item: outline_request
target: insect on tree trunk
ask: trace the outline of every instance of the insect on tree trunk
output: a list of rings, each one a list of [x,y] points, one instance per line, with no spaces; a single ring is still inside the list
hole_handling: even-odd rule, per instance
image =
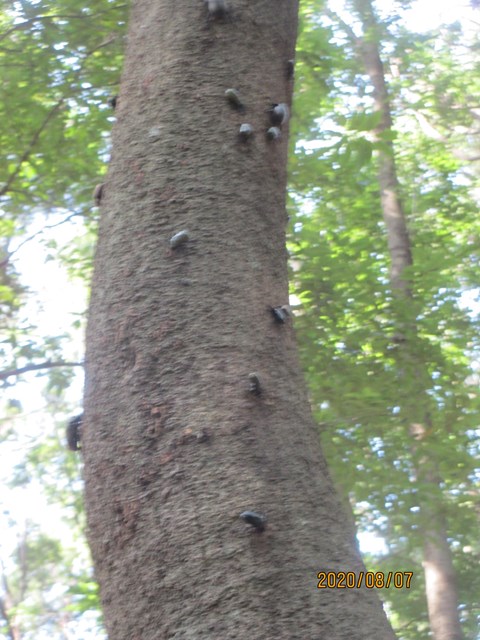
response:
[[[285,238],[285,203],[288,124],[271,105],[291,103],[297,3],[290,0],[229,3],[228,11],[218,11],[218,2],[133,1],[125,66],[116,113],[111,164],[102,192],[101,218],[87,334],[85,413],[82,432],[89,538],[102,597],[106,627],[112,640],[145,640],[165,638],[270,638],[389,639],[394,637],[374,592],[363,589],[317,589],[317,572],[363,571],[353,536],[327,475],[297,359],[292,319],[289,314]],[[274,125],[282,136],[266,133]]]

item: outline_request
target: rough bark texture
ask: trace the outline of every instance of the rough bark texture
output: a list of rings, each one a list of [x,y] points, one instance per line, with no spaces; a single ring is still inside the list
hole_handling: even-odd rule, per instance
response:
[[[402,337],[402,344],[398,351],[399,368],[403,373],[404,380],[414,391],[402,409],[407,416],[420,416],[420,421],[410,424],[410,433],[413,439],[412,449],[416,463],[418,493],[423,516],[424,554],[424,566],[429,620],[434,640],[459,640],[463,638],[458,613],[458,596],[454,569],[444,521],[441,515],[441,505],[432,505],[431,495],[440,495],[435,456],[429,452],[429,436],[433,431],[431,424],[427,430],[429,412],[427,407],[430,401],[425,391],[429,385],[429,375],[415,353],[416,326],[413,294],[409,279],[404,276],[405,269],[413,264],[407,221],[398,192],[399,191],[393,144],[389,143],[390,150],[379,154],[379,167],[378,176],[381,192],[381,200],[391,260],[391,283],[393,292],[405,303],[402,315],[398,322],[398,337]],[[362,22],[364,36],[360,43],[364,64],[374,89],[375,109],[381,113],[381,121],[376,133],[379,140],[382,134],[391,130],[393,126],[383,64],[380,56],[378,30],[371,0],[354,0],[354,6]],[[424,500],[423,494],[430,496],[430,500]]]
[[[231,2],[228,15],[209,20],[205,1],[137,0],[133,4],[126,60],[114,127],[112,160],[102,197],[102,211],[87,335],[85,418],[82,431],[89,538],[102,597],[106,627],[111,640],[271,638],[388,639],[394,638],[375,593],[367,590],[316,589],[318,571],[363,570],[352,531],[334,493],[319,446],[298,362],[292,321],[276,323],[269,307],[288,303],[285,237],[287,126],[280,141],[266,140],[270,104],[290,101],[292,88],[287,61],[294,57],[297,3],[290,0]],[[260,534],[238,517],[246,509],[267,514],[268,528]],[[228,105],[223,94],[228,87],[238,89],[246,107],[244,114]],[[171,250],[168,239],[187,228],[191,240]],[[240,124],[251,123],[256,135],[244,143],[237,138]],[[263,389],[260,396],[249,391],[249,373],[257,372]]]

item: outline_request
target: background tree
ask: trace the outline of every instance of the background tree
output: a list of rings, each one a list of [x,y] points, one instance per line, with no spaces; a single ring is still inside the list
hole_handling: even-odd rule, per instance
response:
[[[379,24],[370,0],[354,0],[353,5],[362,25],[363,36],[356,43],[360,50],[373,89],[374,109],[381,119],[374,131],[374,142],[384,143],[387,148],[378,154],[378,178],[381,204],[390,258],[390,278],[392,294],[400,299],[403,308],[395,313],[397,334],[393,337],[398,346],[396,360],[402,392],[400,411],[407,417],[409,433],[414,441],[412,445],[413,479],[416,485],[423,538],[423,563],[430,625],[435,640],[460,640],[462,636],[458,615],[458,595],[453,564],[447,537],[447,523],[441,498],[441,474],[435,448],[434,424],[431,417],[433,409],[428,393],[432,381],[423,361],[419,361],[418,352],[422,342],[418,337],[416,322],[421,309],[416,306],[415,283],[409,274],[413,265],[412,246],[405,213],[401,200],[395,160],[395,149],[392,143],[393,123],[390,108],[390,99],[379,49],[380,39]],[[404,393],[406,384],[409,394]]]
[[[318,135],[320,141],[337,136],[336,144],[321,142],[319,151],[295,157],[303,164],[292,175],[310,178],[309,165],[322,162],[320,183],[304,183],[300,189],[316,202],[316,211],[299,217],[295,231],[295,280],[306,309],[299,320],[306,350],[305,359],[331,465],[358,507],[365,527],[379,531],[389,540],[392,555],[381,559],[380,567],[389,568],[400,559],[421,571],[422,529],[431,528],[426,541],[443,534],[445,516],[449,523],[450,546],[443,551],[452,554],[461,594],[460,615],[473,637],[476,628],[473,590],[467,594],[475,543],[461,550],[465,532],[474,526],[475,514],[468,511],[472,503],[476,445],[473,431],[465,430],[467,415],[475,421],[476,397],[471,394],[472,376],[465,355],[476,341],[477,326],[457,302],[469,277],[472,245],[468,242],[457,244],[459,236],[477,226],[476,204],[469,197],[468,182],[458,158],[460,130],[475,130],[475,106],[468,91],[457,90],[468,77],[453,72],[452,35],[461,27],[421,36],[408,33],[390,16],[361,42],[358,22],[346,13],[342,19],[330,12],[328,26],[305,30],[299,54],[314,68],[314,51],[322,51],[317,67],[322,80],[328,67],[329,100],[345,105],[334,113],[327,111]],[[410,248],[390,234],[393,245],[408,257],[395,268],[392,290],[403,282],[415,288],[414,299],[407,305],[392,294],[385,277],[388,267],[377,180],[371,156],[379,157],[382,187],[407,202],[415,268],[408,268]],[[417,638],[428,631],[422,600],[413,596],[394,603],[401,635]],[[377,85],[375,96],[383,110],[377,116],[368,84],[383,80],[376,47],[379,32],[393,76],[392,110],[402,126],[394,132],[390,127],[387,101],[380,102],[385,90]],[[404,434],[409,424],[421,425],[421,407],[428,407],[426,444],[413,447]],[[443,134],[437,109],[448,100],[457,116],[449,119],[449,135]],[[442,479],[440,486],[419,476],[418,467],[425,473],[425,451]],[[392,173],[392,140],[399,151],[400,186]],[[321,45],[329,36],[341,45],[337,58]],[[311,340],[317,331],[322,341],[316,362],[312,361]],[[405,334],[397,331],[399,322],[415,329],[408,332],[409,359],[405,361]],[[362,45],[368,45],[370,79],[365,77]],[[432,530],[432,513],[441,511],[442,526]],[[448,637],[458,637],[459,630],[440,622]],[[455,584],[450,566],[446,583]],[[317,374],[328,366],[328,380]],[[462,61],[468,53],[463,37]],[[424,136],[435,132],[436,144]],[[429,176],[429,182],[420,183],[420,175]],[[449,622],[457,616],[450,607]],[[318,238],[318,226],[327,227]],[[384,594],[395,601],[395,592]],[[428,79],[435,78],[435,89]]]

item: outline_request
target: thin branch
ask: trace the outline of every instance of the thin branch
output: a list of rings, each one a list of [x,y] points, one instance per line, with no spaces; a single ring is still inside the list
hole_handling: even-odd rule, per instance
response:
[[[20,570],[20,601],[23,601],[27,594],[28,582],[28,572],[27,555],[28,521],[26,521],[21,536],[18,546],[18,562]]]
[[[62,97],[53,107],[32,137],[16,166],[14,170],[10,175],[5,185],[0,191],[0,195],[3,195],[7,193],[11,185],[18,175],[24,162],[28,159],[41,134],[47,126],[50,121],[64,103],[66,98]]]
[[[11,640],[20,640],[20,636],[19,631],[15,624],[13,617],[10,615],[10,611],[14,609],[14,603],[6,576],[4,564],[2,560],[1,564],[2,578],[1,580],[5,596],[0,599],[0,614],[4,620],[7,628],[8,638]]]
[[[430,123],[423,113],[414,109],[410,109],[417,121],[423,133],[428,137],[438,142],[442,142],[446,143],[451,139],[451,134],[447,135],[443,134]],[[457,158],[465,162],[475,162],[480,160],[480,156],[470,156],[460,149],[453,147],[452,150],[452,154]]]
[[[27,372],[53,368],[60,367],[83,367],[85,363],[81,362],[63,362],[65,361],[53,362],[48,361],[40,364],[31,364],[17,369],[0,372],[0,380],[5,380],[11,376],[17,376]]]
[[[12,33],[16,31],[21,30],[36,22],[60,19],[66,20],[69,19],[75,20],[76,19],[82,19],[95,20],[100,16],[113,10],[124,9],[127,5],[125,4],[121,4],[104,11],[101,11],[95,14],[90,15],[82,13],[78,14],[63,14],[41,15],[28,19],[23,22],[16,24],[0,35],[0,42],[6,38]]]
[[[0,263],[0,266],[8,263],[12,256],[16,253],[27,243],[44,234],[45,231],[51,229],[55,228],[64,224],[73,218],[82,214],[77,212],[73,212],[65,218],[59,222],[50,225],[46,225],[41,229],[28,237],[21,242],[14,250],[8,252],[8,255],[6,259]]]
[[[10,187],[20,172],[23,163],[27,161],[40,136],[45,129],[52,118],[59,110],[67,99],[67,95],[63,95],[57,102],[45,118],[41,125],[33,135],[30,141],[12,173],[9,177],[4,186],[0,191],[0,196],[5,194],[9,191]],[[74,74],[76,78],[80,77],[88,58],[100,49],[105,47],[112,43],[116,38],[116,36],[111,36],[86,53],[78,69]],[[72,87],[73,80],[68,84]]]
[[[332,20],[340,25],[350,38],[353,44],[356,46],[361,42],[361,38],[357,36],[351,26],[346,23],[337,13],[327,7],[324,11],[324,14]]]

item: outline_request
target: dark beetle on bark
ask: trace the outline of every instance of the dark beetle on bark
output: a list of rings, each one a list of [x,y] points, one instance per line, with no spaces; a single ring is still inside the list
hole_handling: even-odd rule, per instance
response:
[[[70,419],[67,425],[66,433],[67,447],[72,451],[77,451],[80,449],[81,431],[82,424],[83,418],[83,413]]]

